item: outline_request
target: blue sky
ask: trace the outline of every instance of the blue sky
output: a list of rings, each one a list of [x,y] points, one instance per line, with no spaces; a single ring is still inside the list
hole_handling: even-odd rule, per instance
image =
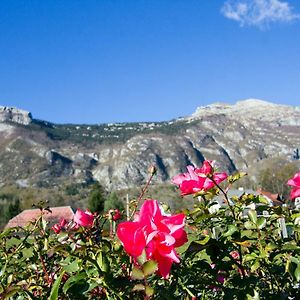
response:
[[[16,106],[32,112],[34,117],[58,123],[94,123],[167,120],[191,114],[197,107],[219,101],[229,103],[248,98],[258,98],[281,104],[300,105],[300,1],[266,0],[116,0],[42,0],[0,0],[0,105]]]

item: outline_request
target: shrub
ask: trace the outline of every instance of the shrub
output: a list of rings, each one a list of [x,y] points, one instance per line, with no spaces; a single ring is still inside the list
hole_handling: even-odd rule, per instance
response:
[[[144,201],[143,196],[145,189],[137,200],[131,201],[126,222],[114,217],[117,210],[109,213],[99,214],[78,210],[73,221],[67,222],[63,220],[50,229],[43,217],[43,209],[41,209],[41,217],[24,228],[14,228],[3,231],[0,235],[0,299],[188,299],[299,299],[300,265],[300,247],[299,243],[300,231],[300,211],[285,205],[272,207],[264,197],[250,194],[229,197],[228,192],[233,182],[238,180],[245,174],[237,174],[233,176],[216,172],[211,161],[206,161],[201,168],[188,167],[188,172],[174,177],[173,181],[184,195],[191,194],[198,200],[194,208],[173,216],[166,206],[161,206],[157,200],[149,199]],[[287,182],[293,187],[292,198],[300,193],[300,172]],[[110,223],[110,232],[105,231],[105,223]]]

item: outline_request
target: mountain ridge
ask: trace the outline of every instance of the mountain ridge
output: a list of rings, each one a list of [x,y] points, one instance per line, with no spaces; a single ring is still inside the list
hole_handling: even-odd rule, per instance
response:
[[[179,172],[184,171],[187,164],[199,165],[206,159],[216,160],[219,167],[230,173],[240,170],[255,170],[255,165],[268,159],[282,157],[289,161],[293,160],[293,151],[300,147],[300,107],[280,105],[256,99],[248,99],[232,105],[218,103],[200,107],[191,115],[186,117],[160,122],[113,123],[96,125],[80,124],[56,124],[46,121],[34,119],[30,113],[16,108],[0,107],[0,184],[4,185],[10,182],[20,183],[24,186],[32,186],[43,184],[54,186],[66,181],[85,182],[98,181],[109,189],[129,188],[146,182],[148,166],[155,163],[159,170],[154,183],[163,183]]]

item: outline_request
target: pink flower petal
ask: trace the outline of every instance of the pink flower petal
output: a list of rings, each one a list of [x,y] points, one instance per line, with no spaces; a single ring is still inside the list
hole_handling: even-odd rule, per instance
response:
[[[168,216],[162,215],[160,207],[156,200],[147,199],[140,208],[140,211],[134,222],[124,222],[119,224],[117,230],[117,235],[124,246],[125,251],[136,259],[144,250],[146,251],[147,259],[152,259],[158,261],[158,271],[165,279],[169,274],[171,268],[172,262],[179,263],[179,258],[175,250],[175,247],[183,245],[187,240],[186,232],[183,230],[185,218],[184,214],[180,214],[172,216]]]
[[[172,260],[166,257],[159,257],[157,258],[158,266],[158,273],[164,278],[168,278],[169,276],[172,264]]]
[[[288,180],[287,185],[290,185],[291,186],[300,188],[300,172],[298,173],[296,173],[293,178]]]
[[[118,225],[117,234],[117,235],[121,241],[127,253],[135,258],[141,255],[142,252],[146,245],[146,240],[144,231],[140,224],[135,222],[123,222]]]
[[[74,216],[74,222],[84,227],[91,227],[93,225],[94,217],[92,213],[87,210],[84,213],[82,210],[78,209],[77,210]]]
[[[170,234],[172,234],[178,230],[184,227],[185,217],[185,215],[183,214],[176,214],[178,215],[164,217],[162,221],[162,223],[166,225],[170,231]]]
[[[290,194],[290,198],[293,199],[300,197],[300,188],[294,187],[296,188],[293,188]]]

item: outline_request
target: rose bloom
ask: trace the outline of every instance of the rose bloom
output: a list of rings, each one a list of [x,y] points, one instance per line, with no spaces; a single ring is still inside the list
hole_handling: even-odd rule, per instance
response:
[[[67,222],[65,219],[62,219],[60,222],[55,224],[51,227],[53,231],[57,234],[59,234],[63,228],[64,230],[65,228],[65,226]]]
[[[300,197],[300,172],[299,172],[295,174],[294,177],[288,180],[287,185],[291,186],[294,188],[291,190],[290,197],[292,199],[296,199],[294,198]]]
[[[161,276],[165,278],[169,277],[170,270],[173,262],[178,263],[180,261],[175,249],[187,242],[187,235],[183,228],[184,227],[185,215],[181,214],[170,216],[163,215],[158,203],[156,200],[145,200],[141,208],[139,214],[135,215],[135,220],[121,223],[118,225],[117,234],[123,245],[127,253],[136,259],[141,255],[144,249],[148,260],[155,260],[158,264],[158,271]]]
[[[115,209],[113,213],[113,218],[112,216],[113,220],[113,221],[117,221],[117,220],[121,219],[122,216],[121,215],[120,211],[117,209]]]
[[[78,208],[74,216],[74,219],[73,219],[75,223],[84,227],[90,227],[93,225],[94,217],[94,216],[90,211],[86,210],[85,212],[79,209]]]
[[[193,166],[187,166],[188,173],[179,174],[172,178],[172,182],[179,187],[181,191],[181,195],[187,195],[196,193],[202,191],[206,191],[214,187],[216,182],[218,184],[224,180],[228,177],[225,172],[219,173],[214,173],[213,162],[206,160],[203,164],[201,168],[197,168]],[[212,178],[213,180],[209,179]]]

